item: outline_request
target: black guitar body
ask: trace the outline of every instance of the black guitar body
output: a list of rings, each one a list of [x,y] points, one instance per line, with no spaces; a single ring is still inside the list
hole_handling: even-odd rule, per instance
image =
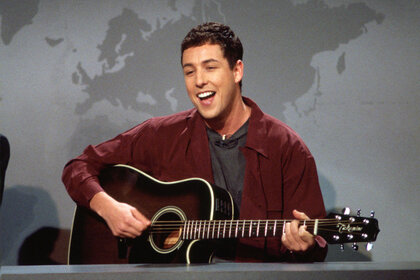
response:
[[[233,219],[233,203],[229,193],[200,179],[190,179],[168,183],[159,181],[136,169],[122,165],[117,165],[103,170],[100,176],[100,182],[105,191],[118,201],[127,203],[135,207],[153,222],[160,221],[169,221]],[[134,240],[120,240],[112,235],[104,220],[90,210],[77,206],[74,219],[69,254],[69,264],[139,263],[176,263],[209,262],[217,241],[213,240],[184,240],[176,237],[179,233],[179,227],[164,234],[153,234],[153,232],[146,232]],[[164,244],[169,236],[173,236],[177,241],[172,244]],[[126,243],[127,242],[127,258],[124,258]]]

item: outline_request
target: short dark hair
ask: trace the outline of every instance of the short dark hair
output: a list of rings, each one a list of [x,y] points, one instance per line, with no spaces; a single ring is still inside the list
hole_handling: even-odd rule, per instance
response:
[[[220,23],[212,22],[208,22],[197,26],[190,30],[182,42],[181,47],[181,62],[182,64],[183,52],[189,48],[203,45],[207,43],[212,44],[216,44],[220,46],[223,52],[225,58],[227,59],[232,70],[238,60],[242,60],[243,54],[243,48],[242,44],[240,40],[231,29],[229,26]]]

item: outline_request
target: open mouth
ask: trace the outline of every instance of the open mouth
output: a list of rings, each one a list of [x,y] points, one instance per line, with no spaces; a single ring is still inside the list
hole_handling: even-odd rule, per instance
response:
[[[212,97],[217,93],[213,91],[209,91],[207,92],[203,92],[198,94],[197,96],[200,100],[204,100]]]

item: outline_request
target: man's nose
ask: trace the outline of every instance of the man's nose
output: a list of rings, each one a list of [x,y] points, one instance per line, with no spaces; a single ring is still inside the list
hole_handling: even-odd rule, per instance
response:
[[[201,88],[202,87],[207,84],[207,76],[205,72],[203,71],[197,71],[196,76],[196,86]]]

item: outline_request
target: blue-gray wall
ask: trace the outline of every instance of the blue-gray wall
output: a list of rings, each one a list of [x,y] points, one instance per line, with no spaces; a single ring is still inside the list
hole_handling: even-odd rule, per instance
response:
[[[152,116],[168,114],[192,107],[185,92],[179,61],[179,45],[183,37],[191,27],[204,21],[220,21],[231,25],[245,45],[244,95],[251,97],[267,112],[287,123],[301,135],[316,158],[326,206],[329,210],[346,206],[360,208],[365,216],[374,208],[382,230],[373,251],[354,253],[349,249],[341,253],[333,246],[327,260],[420,261],[419,223],[420,149],[420,62],[420,1],[337,1],[333,0],[257,1],[113,1],[1,0],[0,5],[0,132],[9,138],[12,153],[6,177],[6,187],[0,213],[1,264],[33,263],[37,260],[46,263],[64,263],[74,204],[69,198],[60,179],[63,165],[89,144],[103,141]]]

